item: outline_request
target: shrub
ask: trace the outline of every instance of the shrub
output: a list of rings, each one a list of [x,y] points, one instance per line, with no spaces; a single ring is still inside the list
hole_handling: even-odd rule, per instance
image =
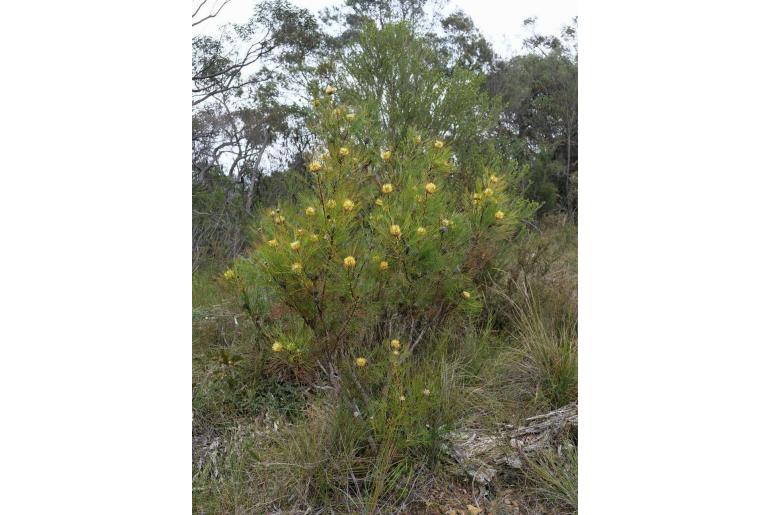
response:
[[[518,170],[486,169],[471,181],[473,188],[467,188],[467,174],[460,179],[452,150],[438,135],[427,136],[411,128],[403,139],[387,140],[377,118],[338,102],[332,90],[314,102],[314,130],[321,143],[307,157],[307,188],[296,193],[297,202],[285,203],[266,210],[256,230],[258,243],[249,257],[240,260],[222,277],[241,288],[243,305],[258,329],[258,348],[266,361],[264,370],[272,376],[308,384],[323,371],[339,393],[334,431],[327,433],[328,446],[345,459],[315,471],[316,500],[330,493],[323,486],[351,476],[365,479],[355,486],[366,492],[371,508],[382,495],[396,495],[396,485],[438,458],[440,438],[457,413],[455,368],[444,349],[434,353],[438,330],[465,325],[483,309],[483,294],[478,282],[493,269],[536,206],[522,198],[515,187]]]
[[[265,346],[273,349],[274,361],[296,368],[356,352],[364,357],[385,340],[401,338],[408,352],[415,351],[424,334],[453,318],[475,314],[482,308],[475,280],[494,266],[495,260],[521,226],[522,220],[531,216],[535,206],[510,189],[516,170],[487,170],[476,179],[473,190],[459,188],[452,150],[437,136],[423,138],[412,129],[403,140],[384,142],[377,121],[336,102],[332,93],[316,101],[314,130],[324,144],[308,157],[308,188],[296,195],[300,202],[282,204],[266,211],[257,231],[262,241],[250,257],[235,265],[244,291],[244,303],[263,332]]]

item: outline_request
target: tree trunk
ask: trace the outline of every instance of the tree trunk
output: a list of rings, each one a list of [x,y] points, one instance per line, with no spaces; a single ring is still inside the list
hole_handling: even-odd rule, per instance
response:
[[[263,133],[263,137],[262,144],[251,172],[251,178],[246,200],[245,208],[247,213],[251,213],[253,206],[256,191],[257,175],[263,155],[268,145],[269,135],[269,131],[265,130]]]
[[[570,195],[570,176],[571,154],[571,134],[572,124],[570,119],[570,123],[568,124],[567,137],[567,158],[565,180],[565,190],[567,213],[570,220],[572,216],[571,200]]]

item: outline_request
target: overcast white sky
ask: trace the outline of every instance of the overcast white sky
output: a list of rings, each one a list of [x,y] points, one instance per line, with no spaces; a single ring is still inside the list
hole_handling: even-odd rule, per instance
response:
[[[538,18],[538,30],[543,33],[557,34],[563,25],[577,15],[577,0],[450,0],[446,10],[451,13],[457,6],[470,15],[476,25],[492,43],[496,52],[504,56],[509,56],[520,51],[522,41],[526,34],[521,25],[524,19],[534,16]],[[219,25],[232,22],[241,23],[248,19],[257,0],[232,0],[222,10],[218,17],[203,23],[194,29],[194,33],[214,33]],[[294,4],[308,9],[314,13],[324,7],[342,3],[338,0],[289,0]],[[220,5],[222,0],[216,0],[216,5]],[[200,0],[193,0],[194,7]]]

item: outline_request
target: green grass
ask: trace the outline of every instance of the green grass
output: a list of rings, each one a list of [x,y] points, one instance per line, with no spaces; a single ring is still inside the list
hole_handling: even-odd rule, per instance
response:
[[[545,452],[536,458],[529,461],[525,471],[526,476],[532,488],[533,493],[541,499],[560,508],[566,513],[577,513],[578,507],[578,462],[577,449],[574,445],[568,444],[560,448],[560,452]]]

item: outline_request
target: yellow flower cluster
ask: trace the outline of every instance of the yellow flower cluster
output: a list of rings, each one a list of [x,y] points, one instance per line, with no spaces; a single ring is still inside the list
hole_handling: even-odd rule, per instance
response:
[[[284,349],[284,347],[282,343],[278,341],[277,341],[272,344],[272,348],[273,352],[279,353],[283,351]]]
[[[227,269],[223,274],[224,279],[229,281],[230,280],[234,279],[236,275],[234,271],[231,269]]]
[[[268,242],[267,242],[270,247],[277,247],[278,242],[277,241],[276,239],[270,239],[272,240],[268,240]]]
[[[294,273],[299,273],[302,271],[302,267],[301,263],[297,262],[296,262],[292,264],[291,269]]]
[[[357,367],[362,368],[366,366],[367,362],[366,358],[362,357],[358,357],[355,361]]]
[[[443,148],[444,144],[444,142],[440,140],[435,140],[434,143],[434,148],[439,149]]]
[[[498,210],[495,214],[494,217],[495,215],[496,220],[500,221],[501,220],[504,218],[505,214],[503,211]]]
[[[391,235],[397,238],[400,238],[401,234],[401,230],[399,225],[393,224],[392,226],[391,224],[389,231]]]
[[[343,203],[343,209],[348,212],[352,211],[355,206],[354,202],[349,199],[346,199]]]
[[[328,209],[332,209],[336,208],[336,203],[333,199],[329,199],[331,200],[327,201],[326,206]]]
[[[320,171],[322,167],[322,164],[318,161],[312,161],[309,166],[309,170],[314,173]]]
[[[398,339],[394,339],[390,341],[390,346],[392,350],[400,350],[401,346],[401,344],[399,340]]]
[[[297,251],[299,250],[301,245],[299,241],[297,240],[294,241],[290,243],[290,248],[295,251]]]
[[[381,153],[381,156],[384,161],[388,161],[391,157],[391,152],[390,150],[386,150]]]
[[[328,85],[325,90],[325,92],[327,95],[331,95],[335,93],[336,92],[336,88],[330,85]]]
[[[389,269],[389,264],[388,262],[383,260],[384,261],[380,261],[379,265],[379,269],[382,271],[385,271]]]
[[[432,194],[436,191],[436,187],[437,188],[435,184],[431,182],[430,182],[425,185],[425,189],[428,194]]]
[[[417,235],[420,236],[424,236],[427,232],[425,228],[423,227],[418,227],[416,231]]]
[[[382,185],[382,192],[386,194],[388,194],[392,192],[393,191],[393,187],[391,183],[387,183]]]
[[[344,157],[349,155],[350,154],[350,150],[346,147],[341,147],[338,152],[339,156]]]
[[[306,208],[305,212],[307,216],[313,216],[316,214],[316,210],[312,207],[307,207],[309,208]]]
[[[352,256],[346,256],[348,257],[344,258],[343,263],[344,268],[349,269],[356,266],[356,259]]]

